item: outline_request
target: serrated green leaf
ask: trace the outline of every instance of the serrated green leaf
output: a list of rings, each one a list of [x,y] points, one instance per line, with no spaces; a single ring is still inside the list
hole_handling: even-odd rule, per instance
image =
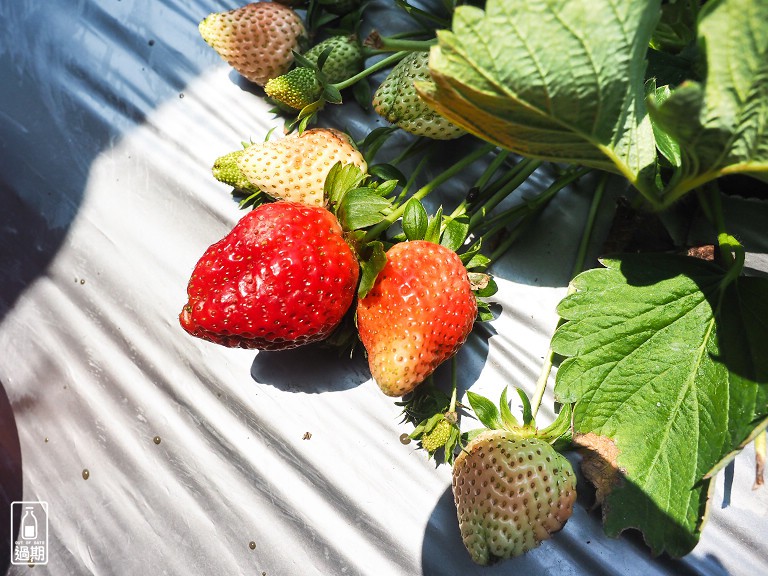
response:
[[[456,251],[463,246],[467,238],[469,230],[469,216],[463,215],[456,218],[448,220],[445,224],[440,240],[440,244],[448,248],[453,251]]]
[[[476,296],[482,298],[488,298],[496,294],[498,290],[497,284],[492,276],[488,276],[488,280],[486,285],[478,289],[474,292]]]
[[[649,105],[652,120],[678,141],[682,152],[682,166],[664,193],[669,204],[688,191],[722,175],[739,172],[751,174],[768,181],[768,44],[768,3],[748,0],[717,0],[706,3],[701,10],[699,24],[699,46],[706,56],[706,79],[703,83],[692,81],[684,82],[660,105]]]
[[[482,254],[475,254],[469,261],[466,265],[467,269],[485,269],[490,265],[491,261],[488,257]]]
[[[664,3],[661,8],[661,17],[655,29],[650,43],[653,48],[664,51],[679,52],[696,39],[696,26],[700,0],[677,0],[673,2]]]
[[[344,230],[356,230],[377,224],[383,220],[392,203],[390,199],[384,198],[375,191],[369,188],[357,188],[347,191],[337,209],[336,214]]]
[[[502,429],[503,425],[501,420],[501,416],[498,409],[494,403],[488,399],[478,394],[471,391],[467,391],[467,397],[470,405],[478,420],[490,429]]]
[[[379,273],[384,267],[387,260],[383,244],[377,240],[368,244],[368,248],[370,255],[364,260],[360,262],[361,267],[360,282],[358,289],[358,298],[364,298],[373,286]]]
[[[411,198],[407,203],[404,210],[402,218],[402,227],[407,240],[420,240],[424,239],[428,225],[428,214],[422,203],[416,198]]]
[[[657,147],[659,151],[672,167],[680,167],[681,163],[681,155],[680,146],[675,139],[661,128],[658,123],[653,123],[653,131]],[[653,80],[648,82],[647,88],[648,96],[653,102],[655,106],[662,106],[665,101],[670,97],[672,92],[669,86],[656,87],[656,84]]]
[[[574,278],[576,292],[564,299],[557,310],[566,321],[556,332],[551,343],[554,352],[566,357],[557,373],[555,395],[563,403],[576,402],[573,418],[574,432],[596,434],[614,441],[619,453],[618,464],[627,478],[607,496],[604,510],[605,531],[613,536],[630,527],[641,529],[653,552],[682,556],[694,548],[706,514],[710,481],[706,475],[743,444],[768,413],[768,278],[741,277],[723,287],[724,271],[716,265],[699,259],[668,255],[628,255],[604,261],[606,268],[591,270]]]
[[[452,30],[438,32],[439,43],[430,53],[430,69],[433,81],[416,84],[420,95],[443,116],[481,138],[524,156],[574,163],[620,173],[639,189],[654,193],[655,162],[656,154],[651,125],[645,110],[644,95],[645,54],[659,14],[660,0],[530,0],[523,2],[488,0],[484,11],[472,6],[459,6],[454,13]]]
[[[372,184],[371,187],[381,196],[388,196],[397,188],[398,184],[398,180],[388,180],[383,182],[379,183]]]
[[[496,319],[496,315],[492,311],[490,307],[487,303],[482,302],[478,302],[478,312],[477,321],[482,322],[488,322],[492,321]]]
[[[331,206],[337,206],[347,192],[360,186],[365,179],[365,174],[354,164],[342,164],[338,161],[330,170],[324,183],[324,195]]]

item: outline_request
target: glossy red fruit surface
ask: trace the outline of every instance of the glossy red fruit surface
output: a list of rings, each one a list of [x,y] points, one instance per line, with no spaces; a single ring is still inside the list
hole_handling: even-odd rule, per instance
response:
[[[179,317],[182,327],[192,335],[226,346],[270,350],[287,349],[325,339],[340,322],[354,299],[359,270],[355,255],[344,239],[337,218],[325,209],[289,202],[276,202],[259,206],[244,216],[226,237],[209,247],[197,264],[188,285],[188,300]]]

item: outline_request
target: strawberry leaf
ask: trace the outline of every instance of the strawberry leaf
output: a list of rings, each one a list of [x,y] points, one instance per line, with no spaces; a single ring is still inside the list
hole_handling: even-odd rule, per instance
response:
[[[533,425],[534,421],[532,411],[532,407],[529,399],[524,390],[517,388],[518,395],[521,399],[523,411],[523,422],[525,426],[529,426]]]
[[[360,186],[365,178],[365,174],[354,164],[342,164],[338,161],[330,170],[327,175],[324,184],[324,195],[330,206],[338,206],[346,193],[351,190]]]
[[[429,221],[424,237],[425,240],[435,243],[439,243],[442,222],[443,210],[441,205],[434,216]]]
[[[337,209],[337,216],[344,230],[356,230],[377,224],[383,220],[386,213],[391,207],[392,201],[378,194],[376,190],[369,188],[355,188],[345,193]]]
[[[360,262],[361,268],[360,283],[358,289],[358,298],[364,298],[373,286],[378,275],[385,265],[387,260],[384,247],[382,243],[378,241],[373,241],[366,246],[369,253],[368,257]]]
[[[668,204],[683,194],[709,180],[731,173],[744,172],[768,181],[768,132],[764,129],[768,121],[768,3],[748,0],[722,0],[704,4],[699,16],[699,45],[706,55],[706,80],[702,82],[686,81],[661,102],[648,107],[654,122],[677,140],[682,154],[681,165],[664,193]]]
[[[512,413],[510,409],[507,397],[507,387],[505,386],[502,391],[499,404],[500,414],[505,427],[519,427],[519,423],[515,416]]]
[[[630,527],[640,529],[653,552],[682,556],[695,546],[706,515],[712,473],[745,444],[768,417],[768,278],[735,277],[736,268],[726,271],[711,262],[674,255],[625,255],[603,261],[605,268],[586,271],[572,281],[576,291],[564,299],[557,310],[566,321],[553,336],[552,349],[565,358],[557,373],[555,392],[558,402],[575,403],[573,418],[574,434],[587,435],[605,448],[605,460],[621,472],[624,480],[609,486],[603,507],[605,531],[613,536]]]
[[[442,245],[454,251],[456,251],[462,247],[467,238],[469,231],[469,218],[466,214],[456,218],[448,220],[445,224],[440,240]]]
[[[423,240],[426,234],[428,225],[428,215],[426,210],[418,198],[411,198],[407,203],[404,210],[402,218],[402,227],[407,240]]]
[[[487,398],[471,391],[467,391],[467,397],[470,405],[473,411],[480,422],[490,429],[503,429],[504,427],[501,414],[495,404]]]
[[[659,14],[660,0],[572,0],[565,2],[538,0],[511,3],[506,0],[488,0],[483,10],[470,5],[459,6],[454,13],[452,30],[438,32],[438,45],[431,50],[429,65],[433,82],[417,82],[418,93],[441,115],[477,136],[521,155],[549,160],[564,161],[619,173],[650,196],[655,196],[655,143],[644,101],[645,54]]]

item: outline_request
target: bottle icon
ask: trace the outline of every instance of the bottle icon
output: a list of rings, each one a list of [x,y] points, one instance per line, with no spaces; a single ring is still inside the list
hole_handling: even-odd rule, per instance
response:
[[[38,528],[37,520],[34,514],[33,507],[25,507],[25,511],[21,521],[21,528],[22,538],[26,540],[33,540],[37,538]]]

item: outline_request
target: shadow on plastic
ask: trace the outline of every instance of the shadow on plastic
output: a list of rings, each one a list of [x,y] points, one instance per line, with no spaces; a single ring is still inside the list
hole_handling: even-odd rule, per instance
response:
[[[23,492],[22,463],[20,444],[15,419],[11,405],[2,383],[0,383],[0,574],[6,574],[10,566],[11,558],[11,543],[16,539],[16,534],[11,534],[11,502],[22,500]],[[13,525],[18,527],[20,522],[19,514],[15,516]]]
[[[687,556],[677,560],[663,553],[660,557],[653,557],[640,532],[628,529],[615,539],[604,535],[600,511],[594,507],[594,489],[578,471],[581,457],[574,453],[567,453],[568,458],[577,472],[579,496],[572,516],[564,528],[535,549],[519,557],[503,560],[489,566],[481,566],[474,564],[462,542],[452,490],[448,488],[439,499],[426,526],[422,548],[422,571],[425,576],[446,576],[456,574],[486,576],[520,574],[543,574],[605,576],[615,576],[618,565],[624,567],[621,573],[627,576],[643,576],[660,572],[680,576],[729,576],[729,573],[718,558],[711,554],[701,557]],[[632,493],[632,498],[650,508],[658,509],[654,503],[635,486],[624,484],[625,488]],[[669,518],[669,526],[659,528],[671,532],[679,532],[683,530]]]

